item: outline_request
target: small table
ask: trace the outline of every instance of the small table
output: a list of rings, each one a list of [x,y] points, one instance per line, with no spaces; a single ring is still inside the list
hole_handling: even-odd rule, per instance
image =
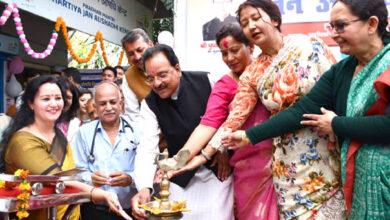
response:
[[[69,205],[68,209],[66,210],[65,214],[62,219],[68,219],[72,211],[76,205],[81,203],[90,202],[90,197],[89,193],[79,192],[81,193],[57,194],[37,196],[30,196],[29,203],[30,207],[28,210],[38,209],[42,209],[47,208],[48,210],[48,220],[56,220],[56,206],[63,205]],[[16,212],[17,199],[13,197],[0,197],[0,211],[2,214],[2,220],[9,220],[9,213]]]
[[[48,213],[48,220],[56,220],[56,207],[60,205],[69,205],[62,219],[64,220],[69,219],[73,209],[77,206],[77,204],[83,203],[90,202],[90,194],[85,192],[73,192],[67,193],[57,193],[42,195],[35,195],[37,196],[30,195],[29,202],[29,210],[40,209],[47,209]],[[29,175],[26,180],[31,183],[40,183],[52,185],[61,182],[70,180],[74,181],[81,180],[77,175],[69,176],[60,176],[38,175]],[[0,195],[0,219],[9,220],[9,214],[17,211],[17,201],[16,196]],[[9,182],[20,183],[21,178],[17,176],[5,174],[0,174],[0,180],[8,181]]]

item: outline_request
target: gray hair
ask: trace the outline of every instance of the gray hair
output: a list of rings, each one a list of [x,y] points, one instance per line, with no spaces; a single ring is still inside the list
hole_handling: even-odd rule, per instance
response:
[[[139,28],[135,28],[129,32],[122,38],[121,43],[124,48],[124,46],[125,43],[132,43],[139,39],[141,36],[146,43],[147,43],[151,40],[150,39],[148,35],[143,29]]]
[[[93,97],[96,102],[96,96],[97,88],[105,84],[108,84],[113,86],[118,92],[118,96],[121,101],[121,99],[122,95],[120,87],[115,83],[110,81],[104,80],[106,81],[102,81],[96,84],[93,88]]]

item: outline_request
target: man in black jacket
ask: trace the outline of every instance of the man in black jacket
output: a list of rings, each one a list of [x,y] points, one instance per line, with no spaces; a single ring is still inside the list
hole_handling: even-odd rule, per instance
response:
[[[141,119],[142,125],[139,149],[144,149],[136,156],[141,160],[135,162],[135,170],[137,178],[135,182],[139,193],[132,200],[133,214],[137,217],[145,217],[137,207],[139,203],[147,202],[150,197],[150,192],[156,167],[152,163],[158,148],[158,136],[161,131],[164,135],[168,144],[169,157],[175,155],[183,146],[199,122],[206,109],[208,97],[211,91],[211,84],[208,78],[208,73],[181,71],[177,57],[171,47],[164,45],[159,45],[147,50],[143,56],[143,60],[146,72],[146,83],[153,89],[141,104]],[[191,213],[186,213],[184,219],[233,219],[233,198],[232,179],[221,182],[210,167],[202,167],[197,170],[184,173],[171,179],[171,194],[170,199],[175,200],[183,199],[187,201],[187,207],[191,209]]]

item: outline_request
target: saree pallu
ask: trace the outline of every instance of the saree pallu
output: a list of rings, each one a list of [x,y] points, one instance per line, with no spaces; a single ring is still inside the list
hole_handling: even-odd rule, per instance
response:
[[[65,171],[68,170],[75,168],[75,163],[73,159],[72,151],[70,146],[68,143],[67,148],[66,155],[64,159],[63,163],[61,167],[61,170]],[[65,213],[68,207],[68,205],[57,206],[57,219],[62,219],[62,217]],[[75,220],[79,219],[80,213],[80,206],[76,206],[78,207],[75,207],[69,219],[71,220]]]
[[[341,190],[339,154],[336,147],[332,150],[327,146],[331,144],[327,136],[321,136],[311,128],[307,127],[273,139],[273,151],[272,164],[273,180],[278,199],[281,218],[286,219],[344,219],[344,203]],[[268,110],[273,114],[280,112],[296,102],[302,96],[308,93],[324,72],[330,68],[334,60],[328,49],[321,40],[301,35],[291,35],[284,38],[282,47],[276,56],[272,58],[268,66],[262,68],[250,65],[254,68],[247,71],[256,71],[256,69],[264,69],[262,74],[257,83],[257,90],[261,101]],[[260,56],[258,65],[262,65],[261,59],[270,59]]]
[[[272,179],[271,165],[272,147],[272,141],[269,139],[252,146],[246,146],[235,151],[230,160],[230,164],[233,168],[234,184],[234,191],[236,206],[236,216],[238,220],[275,220],[279,219],[279,215],[276,196]],[[269,118],[269,113],[260,102],[258,103],[254,109],[251,115],[243,126],[242,129],[248,128],[263,122]]]
[[[350,209],[350,203],[352,199],[352,209],[350,210],[349,219],[388,219],[390,215],[390,144],[385,144],[381,145],[377,144],[362,143],[356,148],[356,141],[347,139],[343,143],[341,150],[342,168],[342,179],[345,185],[347,205]],[[361,117],[365,115],[375,115],[382,114],[387,106],[380,106],[375,113],[374,105],[389,92],[387,83],[387,89],[384,95],[375,90],[375,85],[378,89],[377,83],[383,83],[384,77],[387,77],[387,82],[390,81],[388,75],[382,75],[382,73],[388,74],[388,69],[390,65],[390,45],[386,45],[352,80],[348,96],[346,116],[351,117]],[[350,165],[350,159],[354,165],[354,172],[351,172]],[[351,150],[356,150],[351,155]],[[375,80],[383,80],[382,82]]]
[[[29,132],[21,131],[16,132],[12,137],[7,148],[6,155],[5,154],[6,169],[7,173],[13,173],[18,169],[24,169],[29,170],[32,175],[46,175],[57,172],[61,170],[68,170],[76,167],[75,165],[70,147],[67,143],[66,138],[60,130],[56,128],[56,135],[51,144]],[[30,210],[28,220],[38,220],[47,219],[47,213],[45,209],[40,210]],[[61,219],[67,209],[67,205],[57,206],[57,219]],[[77,206],[72,212],[70,219],[75,220],[79,219],[79,207]]]
[[[276,197],[273,185],[271,169],[272,145],[272,140],[267,140],[254,146],[249,146],[236,150],[229,161],[230,165],[233,169],[234,184],[235,214],[238,220],[275,220],[279,219]],[[232,101],[237,93],[238,82],[228,75],[224,75],[214,86],[212,92],[209,98],[206,111],[200,123],[207,126],[218,128],[224,123],[229,114],[229,110],[232,110]],[[270,114],[261,103],[257,103],[254,109],[250,112],[247,120],[242,126],[245,128],[250,127],[256,124],[261,123],[268,119]]]

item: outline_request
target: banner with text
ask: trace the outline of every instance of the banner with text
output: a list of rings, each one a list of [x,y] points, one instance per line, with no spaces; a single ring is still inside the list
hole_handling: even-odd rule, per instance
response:
[[[221,26],[227,23],[236,21],[236,11],[238,7],[245,0],[199,0],[195,1],[189,0],[177,1],[176,9],[175,30],[175,50],[178,54],[181,62],[182,68],[193,70],[203,70],[218,74],[225,74],[228,70],[222,60],[219,49],[215,42],[215,35]],[[295,34],[299,33],[322,38],[329,46],[337,46],[335,42],[330,38],[324,26],[329,22],[330,13],[334,0],[273,0],[279,7],[282,14],[282,30],[283,34]],[[332,48],[338,58],[340,57],[337,47]],[[388,10],[390,9],[390,0],[385,0]]]

